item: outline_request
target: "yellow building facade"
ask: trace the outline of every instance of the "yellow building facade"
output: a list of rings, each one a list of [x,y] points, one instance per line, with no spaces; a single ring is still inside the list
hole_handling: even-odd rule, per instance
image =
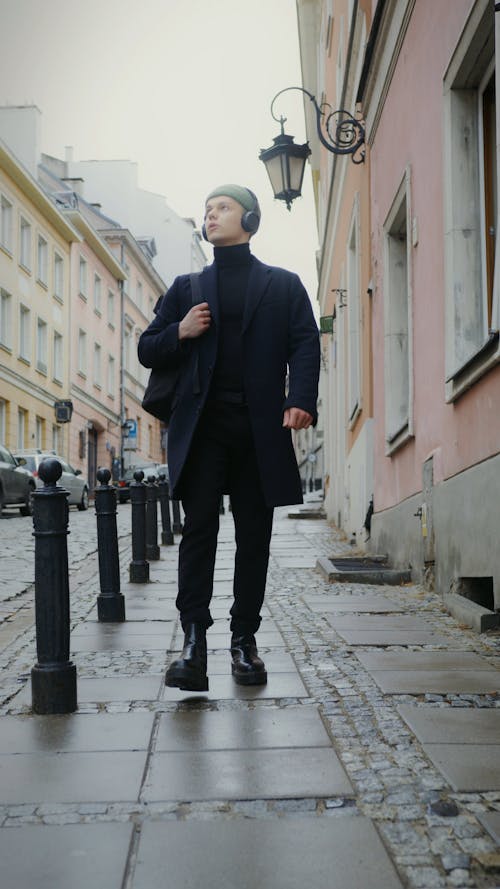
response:
[[[12,451],[35,447],[53,449],[65,457],[69,452],[68,424],[56,423],[55,403],[70,398],[70,376],[69,351],[70,261],[71,245],[82,240],[72,223],[60,212],[14,155],[0,141],[0,441]]]

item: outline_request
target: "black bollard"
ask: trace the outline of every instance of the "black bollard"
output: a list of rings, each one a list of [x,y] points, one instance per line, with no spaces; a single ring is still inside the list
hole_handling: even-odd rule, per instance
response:
[[[69,660],[70,648],[70,614],[67,539],[68,531],[68,492],[56,484],[62,473],[61,463],[56,458],[47,458],[40,463],[39,476],[44,483],[44,487],[35,491],[33,498],[33,520],[35,543],[35,602],[37,661],[31,672],[32,692],[32,707],[35,714],[61,714],[74,712],[77,708],[77,677],[75,665]]]
[[[105,622],[125,622],[125,598],[120,592],[120,572],[116,515],[116,491],[113,485],[109,485],[111,474],[107,468],[100,468],[97,473],[97,478],[100,483],[100,487],[95,489],[95,506],[97,527],[100,585],[101,592],[97,599],[98,620]]]
[[[174,545],[174,538],[171,526],[170,510],[169,501],[169,486],[164,473],[159,474],[158,489],[158,496],[160,503],[160,507],[162,526],[162,530],[161,539],[162,545]]]
[[[142,482],[144,475],[141,469],[133,473],[135,481],[130,484],[130,494],[132,517],[132,561],[129,567],[129,578],[131,583],[144,583],[149,582],[149,563],[146,559],[146,487]]]
[[[155,561],[160,559],[160,549],[158,545],[158,523],[157,500],[157,493],[156,480],[154,475],[148,476],[148,483],[146,487],[146,558],[150,561]]]
[[[172,500],[173,526],[172,530],[174,534],[182,534],[183,528],[181,521],[180,512],[180,504],[178,500]]]

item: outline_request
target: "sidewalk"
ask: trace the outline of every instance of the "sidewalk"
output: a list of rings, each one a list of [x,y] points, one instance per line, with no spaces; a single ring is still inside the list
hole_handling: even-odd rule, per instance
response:
[[[478,635],[460,626],[441,607],[439,597],[413,585],[400,587],[329,584],[315,568],[318,557],[350,553],[350,548],[324,520],[289,520],[286,510],[277,510],[264,618],[258,641],[268,669],[268,686],[247,688],[233,684],[228,651],[233,549],[231,514],[221,517],[212,628],[208,632],[210,692],[196,695],[164,687],[165,665],[183,641],[175,610],[177,547],[161,547],[161,561],[150,564],[151,584],[131,585],[126,581],[130,554],[124,549],[121,560],[127,620],[123,625],[98,624],[95,605],[98,588],[96,559],[87,561],[72,596],[72,658],[78,669],[78,713],[64,717],[34,717],[30,712],[30,670],[35,661],[34,629],[30,626],[0,644],[0,850],[2,889],[86,889],[90,883],[101,889],[378,889],[500,886],[500,633]]]

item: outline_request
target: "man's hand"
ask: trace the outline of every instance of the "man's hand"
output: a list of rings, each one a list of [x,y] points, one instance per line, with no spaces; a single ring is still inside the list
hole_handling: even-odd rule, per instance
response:
[[[181,321],[178,328],[178,336],[179,340],[190,338],[196,338],[200,336],[209,328],[211,321],[211,317],[208,303],[205,302],[194,305]]]
[[[285,410],[283,420],[283,427],[285,428],[297,430],[309,428],[313,421],[313,417],[309,413],[297,408],[289,408]]]

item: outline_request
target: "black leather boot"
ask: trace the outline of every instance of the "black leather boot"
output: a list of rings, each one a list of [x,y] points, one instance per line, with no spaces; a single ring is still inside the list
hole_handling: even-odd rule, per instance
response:
[[[189,691],[208,691],[207,658],[206,629],[199,624],[193,623],[186,625],[185,631],[184,646],[181,657],[170,665],[166,674],[166,686],[175,687]]]
[[[255,636],[250,634],[233,634],[231,642],[232,670],[233,677],[238,685],[259,685],[267,683],[267,673],[264,663],[258,655]]]

